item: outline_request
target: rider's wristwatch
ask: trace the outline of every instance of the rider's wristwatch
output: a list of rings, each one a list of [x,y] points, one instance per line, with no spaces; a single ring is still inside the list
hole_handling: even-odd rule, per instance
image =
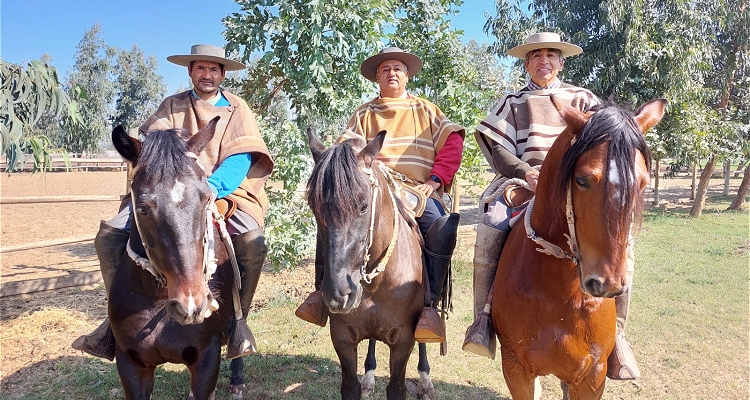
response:
[[[430,180],[431,180],[439,184],[442,184],[442,182],[439,177],[438,177],[435,175],[431,175]]]

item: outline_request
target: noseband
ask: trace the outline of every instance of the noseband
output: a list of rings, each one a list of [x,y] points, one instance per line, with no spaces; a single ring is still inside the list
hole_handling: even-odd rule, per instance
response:
[[[399,224],[398,205],[393,190],[388,190],[392,202],[394,213],[394,226],[391,240],[384,256],[377,266],[372,272],[368,273],[367,268],[370,257],[370,251],[373,243],[375,219],[375,212],[374,208],[377,196],[381,189],[379,182],[372,168],[360,168],[368,176],[371,187],[371,218],[368,234],[368,244],[365,253],[363,265],[360,269],[361,280],[368,284],[371,283],[372,279],[384,271],[392,253],[398,236]],[[382,164],[378,164],[378,168],[388,181],[390,186],[394,186],[391,180],[391,176],[388,172],[386,166]]]
[[[527,237],[543,248],[535,248],[539,252],[559,258],[569,258],[576,266],[580,259],[580,254],[578,250],[575,227],[575,220],[572,202],[572,187],[568,185],[566,204],[566,218],[569,231],[570,234],[563,234],[567,238],[567,242],[570,249],[570,254],[558,246],[536,235],[535,231],[531,225],[531,217],[536,196],[533,196],[526,208],[524,218],[524,224]],[[510,185],[515,184],[530,190],[529,184],[524,180],[517,178],[512,178],[501,185],[499,191],[500,192]]]

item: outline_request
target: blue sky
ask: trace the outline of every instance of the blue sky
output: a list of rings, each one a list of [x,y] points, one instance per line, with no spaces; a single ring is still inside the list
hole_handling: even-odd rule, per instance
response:
[[[191,45],[201,43],[224,46],[222,18],[241,9],[231,0],[67,0],[1,0],[0,5],[0,55],[5,62],[22,63],[39,58],[47,52],[52,58],[51,64],[57,68],[61,80],[65,78],[74,62],[76,47],[86,31],[98,22],[102,27],[101,36],[109,45],[128,51],[135,43],[147,56],[154,55],[159,63],[158,73],[163,76],[168,87],[168,93],[172,93],[181,86],[188,87],[189,83],[186,68],[167,62],[166,57],[173,54],[189,54]],[[466,41],[471,37],[480,43],[493,41],[481,31],[485,22],[485,10],[495,15],[494,0],[465,0],[458,15],[452,18],[452,26],[464,30]]]

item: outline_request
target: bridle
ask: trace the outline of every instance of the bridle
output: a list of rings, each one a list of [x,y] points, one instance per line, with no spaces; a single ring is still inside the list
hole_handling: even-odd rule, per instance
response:
[[[398,204],[393,190],[388,190],[393,207],[394,213],[394,226],[392,236],[385,254],[379,263],[370,273],[366,272],[370,257],[370,251],[373,243],[375,219],[375,206],[377,197],[381,189],[378,179],[374,172],[373,168],[360,168],[369,178],[371,189],[370,224],[368,234],[368,244],[365,253],[363,264],[360,270],[361,280],[368,284],[370,284],[374,278],[384,271],[392,253],[398,236],[399,225]],[[383,175],[387,179],[390,186],[394,186],[391,180],[393,179],[388,172],[388,167],[382,164],[377,165]]]
[[[526,232],[526,236],[537,244],[543,248],[536,248],[537,251],[558,258],[569,258],[576,266],[580,260],[580,255],[577,242],[575,226],[575,219],[572,202],[572,188],[569,183],[566,198],[566,217],[569,233],[564,234],[571,252],[567,252],[558,246],[536,235],[535,231],[531,225],[531,218],[536,196],[533,196],[526,208],[524,218],[524,224]],[[508,185],[515,184],[530,190],[528,183],[524,180],[517,178],[511,178],[500,186],[499,191],[502,192]]]

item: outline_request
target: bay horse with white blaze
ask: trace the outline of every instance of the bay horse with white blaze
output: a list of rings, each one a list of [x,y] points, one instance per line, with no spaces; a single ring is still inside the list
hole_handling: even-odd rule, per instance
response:
[[[642,194],[649,181],[651,157],[642,134],[661,120],[667,100],[652,100],[634,114],[612,106],[602,107],[588,114],[560,104],[550,97],[568,126],[553,144],[541,168],[535,199],[526,209],[525,222],[514,225],[500,258],[494,285],[492,321],[501,346],[503,376],[514,400],[535,399],[535,377],[552,374],[560,379],[567,399],[600,399],[604,390],[608,356],[614,348],[616,325],[614,297],[620,295],[628,287],[627,262],[631,228],[639,222],[642,208]]]
[[[217,117],[192,137],[186,130],[150,131],[142,142],[129,136],[122,127],[115,128],[112,135],[115,148],[133,167],[131,190],[133,209],[131,220],[138,229],[131,229],[127,251],[118,267],[109,298],[109,318],[116,341],[116,364],[126,399],[150,399],[154,384],[154,373],[157,366],[167,362],[187,365],[191,379],[189,399],[213,399],[219,372],[222,344],[235,316],[232,291],[236,281],[228,250],[222,240],[221,226],[214,222],[211,210],[212,198],[205,173],[195,159],[214,134]],[[236,358],[231,363],[231,383],[236,398],[241,398],[244,383],[242,358]]]
[[[387,388],[387,399],[406,399],[406,366],[415,342],[414,333],[425,299],[421,245],[415,220],[408,215],[394,192],[394,184],[384,165],[376,158],[382,147],[386,132],[382,130],[366,147],[363,140],[350,139],[327,149],[309,128],[308,140],[315,163],[307,188],[307,199],[318,226],[318,242],[323,255],[324,275],[320,290],[330,313],[330,335],[342,368],[341,399],[359,399],[370,394],[374,388],[375,340],[383,342],[390,347],[390,378]],[[436,398],[430,379],[425,344],[419,344],[419,390],[424,399]],[[362,382],[357,380],[357,343],[369,338],[368,352]]]

